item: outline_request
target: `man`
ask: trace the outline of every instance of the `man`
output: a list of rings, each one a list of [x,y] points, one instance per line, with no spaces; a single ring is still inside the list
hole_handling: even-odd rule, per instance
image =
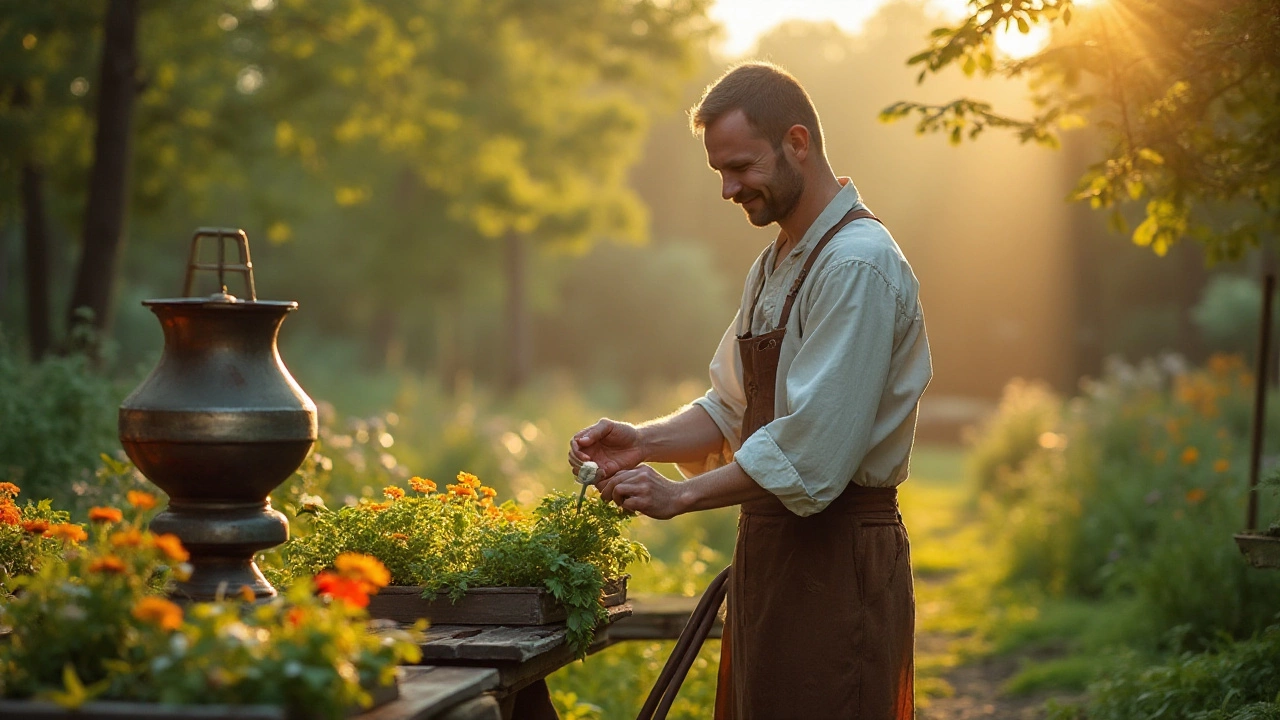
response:
[[[740,504],[741,515],[730,580],[716,709],[718,718],[814,718],[905,719],[913,717],[913,594],[906,532],[897,509],[895,488],[907,475],[919,399],[932,373],[916,278],[892,237],[868,211],[848,178],[836,178],[826,159],[818,116],[806,92],[792,76],[772,64],[746,63],[733,68],[711,86],[690,113],[694,133],[701,131],[709,164],[721,177],[723,198],[741,205],[752,225],[778,224],[779,234],[748,273],[740,308],[710,363],[711,390],[669,417],[636,426],[605,419],[573,436],[568,459],[574,468],[589,460],[598,463],[600,495],[626,509],[663,519],[686,512]],[[675,462],[689,479],[674,483],[644,462]]]

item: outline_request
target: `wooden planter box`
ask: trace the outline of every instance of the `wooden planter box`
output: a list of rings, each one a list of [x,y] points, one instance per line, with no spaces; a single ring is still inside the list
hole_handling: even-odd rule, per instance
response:
[[[498,684],[498,671],[487,668],[423,667],[398,667],[396,684],[374,691],[374,705],[368,709],[349,712],[347,716],[353,720],[419,720],[447,715],[453,717],[452,710],[466,707],[470,712],[456,715],[475,720],[501,717],[495,702],[482,694]],[[25,700],[0,700],[0,718],[7,720],[297,720],[281,707],[268,705],[174,705],[113,701],[92,701],[73,711],[49,702]]]
[[[90,701],[73,711],[51,702],[30,700],[0,700],[0,717],[9,720],[178,720],[188,718],[196,720],[290,720],[293,716],[280,706],[267,705],[175,705],[122,701]],[[367,709],[354,709],[347,712],[347,717],[353,718],[397,700],[400,696],[399,679],[392,685],[372,690],[373,705]]]
[[[1268,535],[1240,533],[1233,536],[1243,555],[1244,553],[1254,568],[1280,568],[1280,537]]]
[[[491,587],[470,589],[456,604],[443,594],[431,599],[423,599],[420,586],[388,586],[370,598],[368,609],[370,617],[408,623],[424,618],[434,625],[545,625],[564,621],[567,613],[550,592],[542,588],[528,587],[503,588]],[[618,606],[626,602],[628,574],[606,582],[602,600],[605,607]]]

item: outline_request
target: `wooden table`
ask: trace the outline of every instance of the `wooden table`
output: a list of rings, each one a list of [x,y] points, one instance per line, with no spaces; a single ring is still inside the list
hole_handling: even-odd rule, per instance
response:
[[[501,716],[498,700],[485,693],[498,684],[498,671],[486,668],[418,666],[399,668],[399,698],[353,716],[349,720],[498,720]],[[281,707],[260,705],[250,706],[206,705],[170,706],[148,703],[105,701],[85,703],[75,713],[49,702],[0,700],[0,718],[14,720],[285,720],[286,714]]]
[[[491,692],[500,705],[503,718],[555,718],[545,680],[546,676],[574,661],[576,657],[567,643],[567,630],[563,623],[553,625],[521,626],[482,625],[436,625],[429,628],[420,644],[423,664],[460,668],[491,668],[497,672],[497,683]],[[612,624],[632,614],[631,604],[626,603],[606,609],[609,617],[597,630],[587,654],[596,652],[616,642],[611,636]]]

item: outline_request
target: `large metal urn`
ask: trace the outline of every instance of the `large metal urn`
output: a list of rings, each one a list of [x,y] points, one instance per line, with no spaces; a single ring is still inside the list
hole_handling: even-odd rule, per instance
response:
[[[177,534],[191,554],[192,573],[177,586],[177,594],[196,601],[238,593],[247,585],[258,599],[277,594],[254,563],[255,553],[288,540],[287,518],[271,508],[269,493],[298,469],[317,437],[316,406],[285,368],[277,348],[277,332],[286,315],[298,307],[296,302],[257,300],[246,234],[242,230],[201,228],[193,235],[183,297],[143,301],[159,318],[164,334],[164,352],[151,374],[123,401],[119,411],[119,435],[123,448],[141,472],[169,495],[170,504],[150,522],[153,532]],[[192,297],[196,271],[216,271],[219,291],[204,297]],[[224,280],[227,273],[243,275],[248,299],[229,295]],[[200,239],[215,238],[218,246],[218,262],[200,262]],[[225,250],[228,240],[238,247],[238,263],[227,263]]]

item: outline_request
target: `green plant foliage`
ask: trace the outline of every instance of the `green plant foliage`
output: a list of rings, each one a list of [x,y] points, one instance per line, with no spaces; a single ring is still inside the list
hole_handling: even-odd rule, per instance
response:
[[[1163,3],[1156,0],[1130,0],[1084,8],[1068,0],[1012,0],[1008,2],[974,2],[958,25],[935,29],[927,48],[907,61],[922,68],[918,80],[955,64],[967,75],[1030,76],[1035,112],[1025,119],[1000,114],[988,103],[966,97],[940,105],[898,102],[881,112],[887,122],[915,115],[919,132],[945,132],[953,143],[976,137],[989,128],[1011,129],[1023,140],[1057,147],[1059,131],[1085,124],[1086,116],[1107,132],[1104,156],[1081,177],[1074,198],[1112,211],[1113,226],[1128,228],[1119,209],[1124,204],[1143,204],[1145,216],[1131,232],[1133,242],[1163,256],[1174,243],[1187,236],[1201,242],[1207,260],[1234,259],[1275,230],[1275,211],[1280,202],[1280,186],[1275,182],[1280,163],[1276,131],[1280,108],[1272,91],[1280,62],[1273,50],[1280,41],[1280,18],[1271,0],[1231,0],[1215,3]],[[1015,28],[1023,34],[1042,22],[1058,31],[1049,47],[1026,59],[1002,59],[996,48],[996,34]]]
[[[1172,359],[1132,367],[1115,363],[1103,379],[1085,384],[1085,394],[1069,403],[1045,441],[1034,446],[1025,440],[1024,418],[1037,416],[1030,408],[1041,407],[1048,418],[1058,403],[1046,394],[1022,404],[1005,402],[1008,418],[997,418],[978,442],[979,458],[994,448],[1022,448],[1021,452],[1004,451],[1018,463],[980,465],[1001,467],[1000,480],[980,502],[1009,547],[1012,579],[1030,582],[1051,594],[1134,601],[1142,610],[1129,625],[1126,641],[1150,647],[1172,627],[1185,626],[1182,640],[1192,648],[1222,633],[1242,638],[1268,624],[1275,609],[1270,599],[1280,590],[1280,576],[1252,571],[1230,537],[1244,525],[1248,435],[1253,379],[1238,357],[1216,355],[1204,369],[1191,369]],[[1275,399],[1269,424],[1280,420]]]
[[[364,501],[332,511],[317,502],[305,507],[302,516],[310,518],[306,534],[289,541],[281,550],[277,579],[306,578],[330,566],[341,552],[358,552],[376,557],[388,567],[395,585],[421,586],[425,597],[446,593],[456,601],[471,587],[543,587],[566,607],[570,645],[582,656],[606,614],[600,600],[606,579],[620,577],[631,562],[649,559],[643,546],[622,536],[621,527],[630,517],[616,506],[596,500],[584,504],[578,513],[574,496],[557,492],[546,497],[530,515],[522,512],[510,501],[500,506],[493,503],[496,492],[468,473],[459,473],[457,484],[438,494],[433,481],[411,478],[411,495],[397,487],[387,487],[385,502]]]
[[[187,554],[175,536],[155,536],[140,530],[138,521],[124,521],[119,510],[98,508],[89,538],[76,526],[62,526],[63,561],[43,563],[35,574],[7,578],[6,586],[16,596],[0,605],[0,624],[12,630],[0,649],[0,697],[47,698],[72,709],[94,698],[186,704],[279,704],[304,717],[341,718],[346,709],[370,705],[368,689],[391,683],[397,663],[416,661],[420,654],[410,631],[378,637],[366,631],[363,611],[356,604],[317,595],[311,581],[297,582],[287,595],[253,606],[227,601],[179,606],[154,593],[170,576],[184,574]]]
[[[7,420],[0,424],[0,477],[21,486],[31,496],[52,499],[55,506],[81,511],[101,500],[95,491],[106,481],[120,479],[116,476],[95,478],[103,451],[120,447],[116,437],[116,409],[125,392],[117,383],[93,371],[89,360],[81,355],[48,358],[38,363],[25,362],[0,339],[0,417]]]
[[[1152,664],[1149,658],[1133,654],[1119,671],[1091,687],[1091,696],[1083,715],[1090,720],[1130,720],[1134,718],[1177,718],[1181,720],[1259,720],[1280,718],[1280,626],[1271,626],[1255,638],[1231,642],[1219,641],[1208,653],[1181,653],[1161,663]]]

